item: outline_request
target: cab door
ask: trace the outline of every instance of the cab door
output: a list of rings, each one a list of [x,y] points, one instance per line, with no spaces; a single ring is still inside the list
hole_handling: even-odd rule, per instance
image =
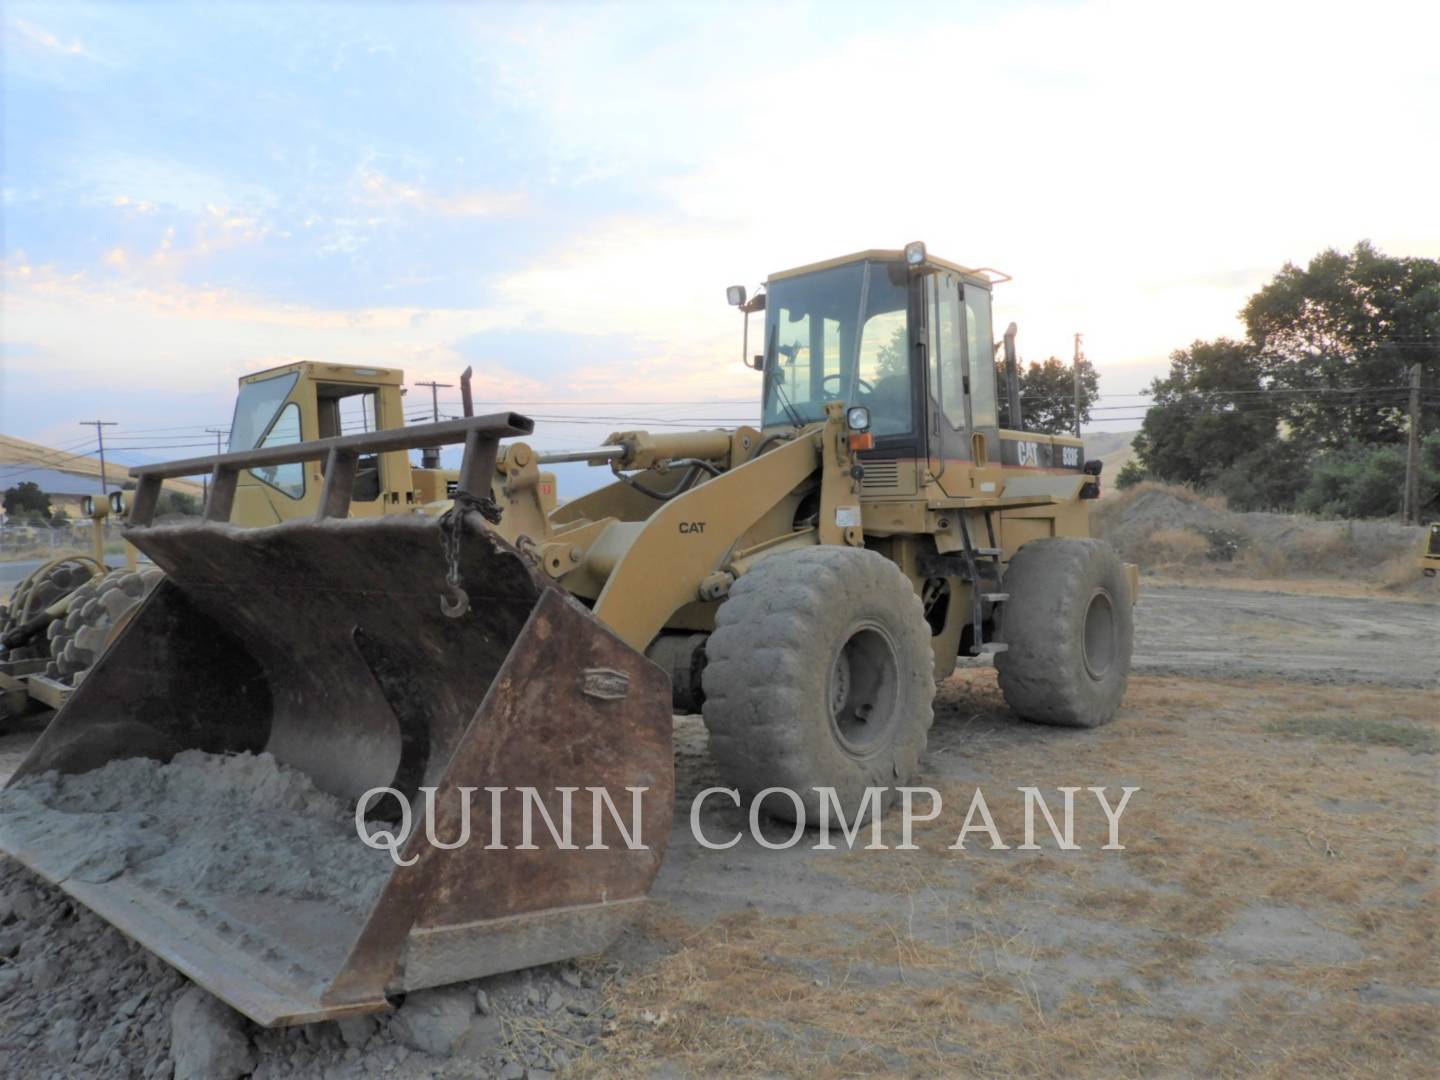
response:
[[[938,270],[924,278],[924,308],[927,367],[927,403],[928,465],[931,476],[947,496],[956,497],[969,494],[969,433],[970,427],[964,347],[964,318],[960,283],[954,275]]]

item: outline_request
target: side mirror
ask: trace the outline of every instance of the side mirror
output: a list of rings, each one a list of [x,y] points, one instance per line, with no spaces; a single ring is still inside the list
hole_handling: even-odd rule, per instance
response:
[[[747,291],[743,285],[735,285],[726,288],[727,303],[731,306],[736,307],[740,307],[745,304],[747,297]]]

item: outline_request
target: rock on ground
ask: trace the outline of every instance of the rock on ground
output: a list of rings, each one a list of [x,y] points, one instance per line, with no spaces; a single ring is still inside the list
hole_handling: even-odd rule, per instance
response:
[[[408,996],[392,1022],[392,1029],[407,1046],[438,1057],[449,1057],[456,1045],[465,1034],[475,1013],[475,1000],[472,992],[462,987],[444,987],[420,991]]]
[[[258,1060],[245,1030],[245,1021],[242,1016],[200,988],[192,985],[179,996],[171,1010],[171,1054],[174,1065],[174,1080],[235,1080],[253,1071]]]

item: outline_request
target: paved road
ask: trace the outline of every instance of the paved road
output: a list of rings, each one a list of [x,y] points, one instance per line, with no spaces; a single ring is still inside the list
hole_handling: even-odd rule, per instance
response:
[[[18,582],[33,570],[48,560],[40,559],[32,559],[7,562],[0,562],[0,592]]]
[[[0,598],[7,594],[10,589],[32,571],[51,559],[42,558],[5,562],[0,562]],[[124,565],[124,557],[116,555],[107,557],[107,564],[114,569]]]

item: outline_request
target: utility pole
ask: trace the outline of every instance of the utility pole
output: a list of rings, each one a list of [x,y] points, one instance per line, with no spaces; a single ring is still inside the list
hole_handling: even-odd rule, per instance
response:
[[[78,422],[82,426],[94,426],[97,433],[99,464],[100,462],[100,477],[102,489],[102,496],[108,496],[108,491],[103,439],[103,426],[115,426],[117,422],[95,420]]]
[[[432,388],[432,419],[437,423],[439,419],[438,408],[438,388],[451,388],[452,384],[441,384],[437,382],[426,382],[420,381],[415,385]]]
[[[206,433],[215,435],[216,445],[216,455],[222,454],[222,438],[229,433],[224,429],[212,429],[206,428]],[[202,478],[202,493],[204,501],[208,503],[208,475]]]
[[[421,467],[425,469],[440,469],[441,448],[437,447],[427,447],[422,450],[422,456]],[[429,387],[432,391],[432,418],[434,422],[439,422],[438,405],[438,388],[450,388],[453,384],[442,384],[433,381],[429,382],[420,381],[416,385]]]
[[[1404,517],[1408,524],[1419,524],[1419,490],[1421,391],[1421,364],[1417,362],[1410,367],[1408,440],[1404,500]]]
[[[1074,394],[1074,433],[1077,438],[1081,438],[1081,375],[1082,365],[1085,361],[1081,349],[1082,333],[1075,333],[1074,338],[1073,372]]]

